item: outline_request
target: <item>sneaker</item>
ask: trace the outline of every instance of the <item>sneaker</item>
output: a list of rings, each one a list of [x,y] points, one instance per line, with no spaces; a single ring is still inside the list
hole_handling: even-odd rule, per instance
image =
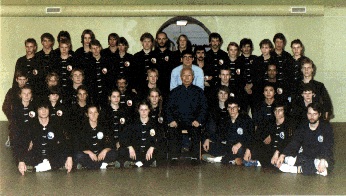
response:
[[[100,169],[107,169],[108,163],[103,162],[100,167]]]
[[[79,162],[76,167],[78,171],[79,170],[84,168],[83,167]]]
[[[243,162],[245,167],[257,167],[258,165],[257,161],[258,163],[258,161],[255,160],[255,161],[250,160],[252,161],[246,161],[244,160]]]
[[[125,161],[124,166],[124,168],[132,168],[134,166],[134,162],[130,161]]]
[[[30,165],[25,166],[27,167],[26,173],[27,172],[35,172],[36,171],[34,167]]]
[[[112,162],[108,163],[107,169],[110,168],[120,168],[121,166],[120,162],[116,161],[114,162]]]
[[[157,163],[155,159],[150,166],[151,167],[157,167]]]
[[[207,162],[211,162],[210,161],[209,159],[211,158],[215,158],[209,154],[202,154],[202,160]]]
[[[138,167],[144,166],[142,165],[144,164],[140,161],[139,161],[134,164]]]
[[[298,173],[298,169],[297,166],[291,166],[287,164],[283,163],[279,169],[283,172],[292,173]]]

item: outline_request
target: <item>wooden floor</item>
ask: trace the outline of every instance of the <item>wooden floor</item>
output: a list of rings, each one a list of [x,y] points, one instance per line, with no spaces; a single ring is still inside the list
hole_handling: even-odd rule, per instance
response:
[[[0,122],[0,195],[208,195],[271,194],[292,194],[321,194],[325,195],[329,194],[340,195],[346,194],[346,123],[333,123],[335,138],[335,160],[336,160],[334,172],[326,177],[318,176],[305,176],[298,174],[294,174],[282,173],[276,170],[259,168],[248,168],[240,166],[226,166],[218,164],[212,164],[208,163],[193,167],[183,162],[173,168],[164,163],[157,168],[112,169],[104,171],[88,171],[84,170],[80,171],[76,171],[68,174],[62,171],[51,171],[40,173],[28,173],[24,176],[20,175],[11,157],[11,150],[3,145],[7,137],[7,122]]]

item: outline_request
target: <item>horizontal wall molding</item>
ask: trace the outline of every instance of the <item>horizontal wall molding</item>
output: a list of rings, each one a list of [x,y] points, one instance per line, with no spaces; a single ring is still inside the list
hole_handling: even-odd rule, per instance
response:
[[[301,7],[303,6],[287,5],[180,5],[135,5],[128,5],[114,6],[106,5],[102,6],[86,5],[77,6],[75,5],[33,6],[14,6],[7,5],[3,6],[0,6],[1,12],[1,17],[127,17],[160,16],[324,16],[324,6],[320,5],[308,5],[302,7],[306,7],[306,13],[291,13],[291,7]],[[46,13],[48,7],[55,8],[60,8],[60,13]]]

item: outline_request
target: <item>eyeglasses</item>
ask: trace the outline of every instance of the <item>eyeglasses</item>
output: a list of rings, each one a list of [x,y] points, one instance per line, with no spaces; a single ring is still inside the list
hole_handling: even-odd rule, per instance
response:
[[[230,107],[230,106],[226,108],[229,110],[237,110],[238,108],[238,106]]]
[[[193,56],[183,56],[184,59],[193,59]]]

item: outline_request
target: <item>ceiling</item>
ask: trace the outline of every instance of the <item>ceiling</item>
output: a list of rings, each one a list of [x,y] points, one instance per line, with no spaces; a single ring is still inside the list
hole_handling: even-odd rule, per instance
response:
[[[346,6],[346,0],[49,0],[51,1],[43,0],[0,0],[2,5],[318,5],[329,6],[333,7]]]

